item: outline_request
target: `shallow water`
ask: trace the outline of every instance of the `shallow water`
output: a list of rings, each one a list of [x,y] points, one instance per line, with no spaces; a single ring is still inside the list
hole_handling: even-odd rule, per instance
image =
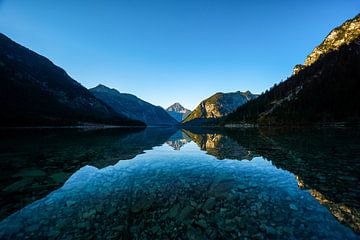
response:
[[[186,130],[148,128],[144,130],[99,130],[95,131],[73,130],[34,130],[2,131],[0,142],[2,175],[0,239],[44,238],[65,239],[85,238],[118,239],[134,238],[139,239],[217,239],[221,238],[260,239],[359,239],[360,225],[360,189],[359,185],[360,149],[360,133],[356,130],[337,129],[249,130],[194,129]]]

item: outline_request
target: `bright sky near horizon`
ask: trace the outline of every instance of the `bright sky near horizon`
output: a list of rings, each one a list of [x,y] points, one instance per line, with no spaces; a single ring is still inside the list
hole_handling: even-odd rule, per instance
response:
[[[290,76],[294,65],[303,62],[305,58],[326,36],[332,29],[360,12],[360,0],[307,0],[301,1],[281,0],[277,1],[259,0],[240,1],[236,0],[178,0],[127,1],[69,0],[54,1],[42,0],[33,1],[25,0],[0,0],[0,31],[15,41],[48,58],[68,72],[68,74],[87,88],[93,87],[100,83],[127,93],[132,93],[145,100],[165,108],[175,102],[179,102],[189,109],[193,109],[202,100],[217,92],[250,91],[256,93],[260,93]]]

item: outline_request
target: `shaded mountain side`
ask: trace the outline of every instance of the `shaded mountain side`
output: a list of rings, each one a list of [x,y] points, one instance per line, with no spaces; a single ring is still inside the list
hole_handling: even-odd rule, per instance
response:
[[[245,104],[237,109],[234,113],[230,114],[226,117],[225,124],[249,123],[268,124],[273,125],[280,124],[304,124],[338,122],[346,122],[355,123],[360,121],[360,96],[358,92],[360,85],[360,14],[354,18],[346,22],[341,26],[333,30],[322,43],[307,58],[304,65],[296,67],[294,74],[285,81],[275,85],[255,100]]]
[[[63,185],[68,178],[79,169],[87,165],[102,168],[115,164],[120,160],[124,160],[131,159],[145,151],[161,145],[174,134],[177,129],[173,128],[115,128],[113,129],[92,130],[66,129],[38,129],[0,130],[0,161],[2,168],[2,174],[0,177],[0,219],[4,218],[10,214],[20,209],[34,201],[43,197]]]
[[[360,96],[359,92],[360,86],[360,42],[356,42],[341,47],[338,51],[331,52],[297,74],[292,76],[285,81],[274,87],[260,96],[255,100],[243,105],[234,112],[226,117],[225,123],[248,122],[262,124],[306,124],[320,122],[359,121],[360,117]]]
[[[166,110],[168,113],[169,114],[179,122],[181,122],[191,114],[191,111],[185,108],[179,103],[174,103],[173,105],[169,106]]]
[[[237,109],[240,106],[251,100],[255,99],[258,95],[253,94],[249,91],[243,92],[237,91],[239,92],[227,93],[217,93],[206,99],[201,102],[182,123],[186,125],[200,125],[205,123],[210,124],[217,121],[216,119],[223,117]]]
[[[132,120],[122,115],[118,114],[110,107],[103,102],[94,97],[89,91],[74,80],[62,69],[54,64],[46,58],[14,42],[4,35],[0,33],[0,74],[1,78],[0,99],[1,106],[0,117],[0,126],[7,126],[62,125],[72,125],[86,123],[95,123],[119,125],[144,125],[141,122]]]
[[[171,111],[167,111],[168,114],[172,117],[178,122],[180,123],[183,119],[183,114],[178,112]]]
[[[118,113],[126,116],[129,118],[136,119],[144,122],[148,125],[175,125],[179,123],[174,119],[162,108],[158,106],[155,106],[133,95],[125,93],[120,93],[117,89],[112,89],[100,84],[97,87],[89,89],[92,94],[97,98],[103,101],[114,109]]]

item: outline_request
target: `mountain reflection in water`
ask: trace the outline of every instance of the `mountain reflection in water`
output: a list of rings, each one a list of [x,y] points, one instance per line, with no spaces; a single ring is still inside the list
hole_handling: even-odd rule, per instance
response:
[[[171,128],[146,128],[145,130],[139,129],[107,129],[103,130],[71,129],[42,129],[0,130],[0,160],[1,166],[0,185],[2,190],[0,194],[0,202],[1,206],[0,219],[2,219],[13,212],[40,198],[45,196],[57,188],[62,186],[67,179],[80,168],[87,165],[103,168],[107,166],[116,164],[120,159],[130,159],[155,146],[161,145],[178,130]]]
[[[169,146],[173,147],[174,150],[179,150],[186,144],[190,142],[191,142],[191,138],[182,131],[177,131],[176,133],[169,138],[166,142]]]
[[[349,226],[355,231],[360,233],[360,187],[359,183],[360,169],[360,133],[358,130],[336,129],[264,129],[230,130],[216,131],[216,133],[202,133],[203,129],[195,129],[196,134],[188,133],[192,138],[203,150],[219,159],[247,159],[250,154],[253,156],[261,156],[270,161],[277,167],[291,172],[296,175],[300,189],[307,189],[318,201],[329,209],[339,221]],[[210,136],[215,134],[218,136],[214,142]],[[234,152],[239,153],[234,156]]]
[[[22,239],[26,236],[34,239],[43,238],[160,238],[164,239],[183,238],[195,239],[236,238],[358,239],[359,227],[359,188],[360,140],[358,131],[339,129],[303,129],[293,130],[249,129],[245,130],[203,129],[193,129],[175,132],[174,129],[149,128],[143,131],[120,130],[61,133],[30,135],[26,138],[12,138],[2,144],[1,161],[7,165],[2,178],[2,209],[8,209],[2,213],[4,219],[0,224],[0,238]],[[63,182],[53,183],[54,175],[59,172],[68,173],[60,178],[64,182],[68,176],[72,175],[60,189]],[[32,197],[32,201],[25,201],[12,208],[10,200]],[[12,215],[7,215],[20,207],[24,207]],[[15,153],[15,146],[21,150]],[[126,161],[117,160],[132,158]]]

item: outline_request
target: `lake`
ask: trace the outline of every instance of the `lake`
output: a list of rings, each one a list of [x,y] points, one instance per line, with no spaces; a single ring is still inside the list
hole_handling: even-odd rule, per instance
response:
[[[1,194],[0,239],[205,239],[360,239],[360,131],[356,129],[318,128],[272,129],[216,129],[196,128],[179,130],[174,128],[149,128],[143,129],[34,129],[0,130]]]

